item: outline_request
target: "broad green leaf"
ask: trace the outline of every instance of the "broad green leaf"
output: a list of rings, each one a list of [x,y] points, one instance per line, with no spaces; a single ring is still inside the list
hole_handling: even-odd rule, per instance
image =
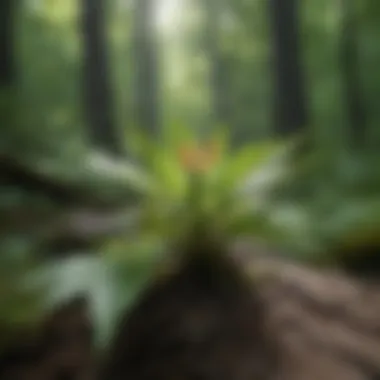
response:
[[[144,193],[153,191],[155,185],[153,179],[140,165],[124,160],[111,159],[110,157],[98,154],[92,154],[88,159],[88,169],[99,176],[104,179],[112,179],[122,184],[128,185],[131,190]]]
[[[223,180],[222,179],[223,186],[225,186],[229,189],[236,187],[244,181],[248,175],[255,172],[276,155],[283,151],[284,147],[284,143],[274,142],[266,142],[258,144],[251,144],[244,147],[232,156],[225,164],[222,170]]]

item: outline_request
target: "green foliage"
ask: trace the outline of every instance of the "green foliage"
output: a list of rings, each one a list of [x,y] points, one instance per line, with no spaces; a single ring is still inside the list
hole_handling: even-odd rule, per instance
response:
[[[271,236],[268,202],[270,192],[285,181],[290,171],[293,144],[271,141],[247,145],[236,151],[229,146],[229,138],[222,129],[201,138],[194,129],[178,127],[168,130],[159,141],[153,141],[137,131],[133,135],[131,149],[137,162],[133,174],[129,178],[130,187],[141,194],[139,221],[143,233],[161,236],[171,242],[187,234],[195,224],[200,223],[221,238],[234,238],[243,234],[264,234],[265,239]],[[143,183],[150,185],[142,189],[140,178],[149,179]]]
[[[348,246],[354,247],[359,251],[367,245],[377,244],[376,237],[380,228],[379,198],[380,190],[378,167],[378,156],[368,151],[355,154],[351,153],[343,155],[327,154],[323,149],[319,149],[302,156],[279,194],[280,203],[290,205],[287,212],[288,220],[293,213],[296,223],[292,228],[289,224],[289,231],[298,234],[298,244],[303,248],[299,251],[304,255],[308,252],[314,252],[315,258],[331,261],[334,250]],[[283,208],[279,207],[279,212],[283,213]]]

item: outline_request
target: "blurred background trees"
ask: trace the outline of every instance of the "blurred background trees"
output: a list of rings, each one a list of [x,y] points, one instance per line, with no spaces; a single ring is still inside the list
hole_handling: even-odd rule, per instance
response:
[[[234,145],[299,134],[311,140],[313,160],[303,159],[304,170],[282,198],[287,207],[286,219],[304,253],[321,243],[329,255],[343,251],[353,254],[367,250],[379,255],[380,209],[380,109],[377,104],[380,93],[380,2],[373,0],[205,0],[201,1],[179,0],[27,0],[21,1],[3,0],[0,6],[0,216],[1,249],[0,266],[10,265],[4,258],[9,254],[25,256],[39,267],[37,277],[66,278],[51,286],[48,304],[81,290],[89,291],[93,298],[98,322],[104,331],[110,330],[117,311],[132,299],[150,273],[150,247],[138,248],[144,251],[122,256],[127,246],[122,234],[129,221],[122,211],[133,197],[123,182],[123,169],[118,164],[133,153],[132,130],[140,129],[158,138],[167,130],[183,124],[204,132],[222,124],[232,133]],[[82,279],[74,287],[73,276]],[[79,276],[73,268],[84,268]]]
[[[82,1],[82,13],[83,59],[84,97],[85,111],[90,140],[94,146],[101,148],[109,153],[117,154],[121,151],[118,129],[114,122],[114,115],[113,92],[111,86],[108,59],[108,49],[106,29],[107,14],[107,10],[102,1]]]

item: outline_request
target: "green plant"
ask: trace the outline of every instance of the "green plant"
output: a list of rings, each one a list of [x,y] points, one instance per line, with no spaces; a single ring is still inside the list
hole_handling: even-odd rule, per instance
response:
[[[171,243],[184,238],[196,229],[226,242],[241,236],[252,235],[266,239],[278,239],[282,230],[271,221],[271,208],[274,204],[273,198],[276,190],[286,181],[292,170],[291,163],[295,142],[268,141],[249,144],[235,151],[230,147],[228,134],[222,130],[218,130],[203,138],[198,136],[192,129],[178,127],[167,130],[157,142],[136,131],[130,138],[134,164],[125,164],[124,178],[139,196],[137,225],[139,233],[133,232],[140,239],[149,236],[159,237],[163,243]]]
[[[294,143],[271,141],[248,145],[238,150],[230,149],[228,136],[222,129],[202,138],[189,128],[168,128],[158,141],[153,141],[140,133],[136,133],[130,138],[132,151],[135,162],[133,173],[129,178],[130,187],[139,195],[137,205],[137,219],[126,239],[130,243],[120,249],[126,266],[131,263],[140,246],[151,242],[153,254],[145,253],[150,265],[135,266],[135,270],[150,280],[134,282],[142,289],[134,297],[135,305],[125,313],[125,319],[118,328],[105,373],[107,378],[139,377],[139,371],[144,369],[134,365],[136,360],[153,369],[149,376],[160,378],[162,374],[180,367],[180,374],[187,371],[181,364],[181,357],[197,357],[203,344],[192,344],[194,339],[200,339],[210,350],[210,355],[219,358],[218,346],[231,346],[231,335],[252,337],[232,362],[236,371],[241,365],[241,358],[255,355],[257,347],[263,352],[264,331],[261,327],[261,310],[248,278],[235,264],[230,256],[230,243],[245,236],[252,236],[270,241],[280,241],[286,237],[286,225],[273,219],[273,212],[276,205],[275,191],[287,178],[292,169],[291,161]],[[171,357],[172,349],[155,351],[155,347],[177,347],[181,347],[179,356]],[[211,359],[202,357],[194,360],[202,366],[209,366]],[[142,270],[142,266],[149,267],[153,270]],[[153,363],[165,363],[157,368]],[[158,263],[157,256],[164,261]],[[219,336],[225,342],[220,343]]]

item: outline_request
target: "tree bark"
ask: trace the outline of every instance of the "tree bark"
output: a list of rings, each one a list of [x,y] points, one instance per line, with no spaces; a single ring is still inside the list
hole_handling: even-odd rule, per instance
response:
[[[153,17],[154,15],[154,0],[137,0],[135,6],[134,29],[134,48],[135,70],[135,85],[134,89],[135,95],[135,120],[138,127],[142,128],[146,131],[154,134],[158,133],[161,125],[161,119],[159,101],[158,56],[157,55]]]
[[[211,68],[210,69],[211,83],[212,111],[213,119],[216,123],[221,125],[230,124],[231,118],[231,107],[229,95],[230,95],[228,83],[228,70],[227,63],[220,48],[221,9],[222,4],[221,4],[220,0],[208,0],[204,2],[206,17],[205,40]]]
[[[88,125],[88,130],[91,141],[96,147],[113,154],[121,154],[122,148],[120,142],[120,138],[114,121],[112,88],[109,73],[109,69],[107,59],[107,47],[105,25],[106,3],[102,0],[82,0],[82,21],[84,60],[83,64],[85,117]]]
[[[273,63],[275,82],[274,90],[275,102],[275,132],[281,136],[288,136],[302,131],[305,127],[308,121],[308,117],[307,102],[300,51],[299,34],[298,28],[299,24],[297,11],[300,3],[296,0],[269,0],[272,29],[273,47]]]

